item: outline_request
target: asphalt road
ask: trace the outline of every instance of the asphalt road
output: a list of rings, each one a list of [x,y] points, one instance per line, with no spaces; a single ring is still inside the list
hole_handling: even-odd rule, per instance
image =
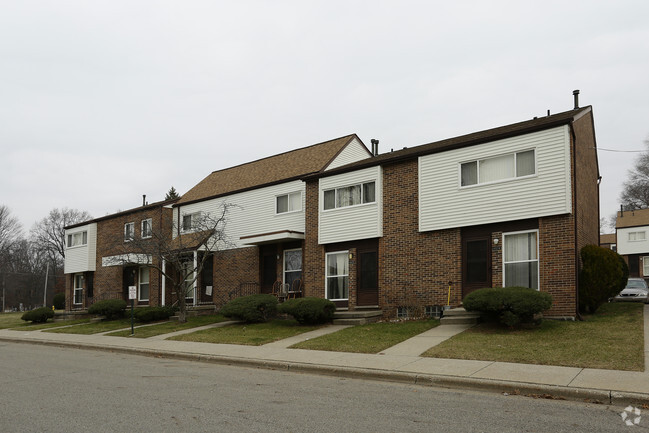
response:
[[[649,409],[638,425],[628,427],[622,420],[620,407],[479,393],[391,383],[339,378],[111,353],[12,343],[0,343],[0,432],[375,432],[628,432],[649,430]]]

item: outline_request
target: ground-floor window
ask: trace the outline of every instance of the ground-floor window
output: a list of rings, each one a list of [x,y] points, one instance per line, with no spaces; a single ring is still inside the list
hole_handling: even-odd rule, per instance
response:
[[[326,253],[326,281],[327,299],[334,300],[344,300],[348,299],[349,271],[348,251],[343,251],[339,252]]]
[[[83,303],[82,302],[82,296],[83,292],[84,278],[83,274],[75,274],[74,277],[74,292],[73,303],[78,305]]]
[[[538,231],[534,231],[503,233],[503,270],[504,274],[503,278],[505,287],[516,286],[528,287],[538,290],[539,286],[538,234]]]
[[[649,256],[645,256],[642,258],[643,262],[643,274],[645,277],[649,276]]]
[[[293,249],[289,250],[284,250],[284,270],[283,281],[291,287],[293,286],[293,282],[297,280],[302,278],[302,249]]]
[[[149,301],[149,292],[150,270],[148,267],[141,267],[139,271],[139,296],[138,301]]]

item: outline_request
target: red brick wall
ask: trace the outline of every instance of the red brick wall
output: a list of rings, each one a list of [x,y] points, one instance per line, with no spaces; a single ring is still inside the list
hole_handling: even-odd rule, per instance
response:
[[[305,204],[305,234],[303,264],[304,289],[305,296],[321,297],[325,298],[325,251],[324,247],[318,244],[318,180],[313,181],[308,181],[306,185]]]
[[[251,283],[256,284],[256,293],[259,293],[259,251],[257,247],[248,247],[221,251],[214,253],[214,286],[213,291],[214,302],[217,307],[220,307],[232,299],[240,295],[253,294],[251,293],[240,293],[242,283]]]

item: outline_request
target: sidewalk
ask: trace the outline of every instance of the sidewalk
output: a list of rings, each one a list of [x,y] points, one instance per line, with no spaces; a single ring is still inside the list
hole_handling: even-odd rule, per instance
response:
[[[618,405],[634,405],[649,404],[649,305],[644,306],[645,372],[635,372],[469,360],[428,358],[417,356],[429,348],[466,329],[460,325],[447,325],[439,326],[376,354],[364,354],[292,349],[288,348],[291,344],[344,328],[344,326],[330,326],[262,346],[252,346],[174,341],[154,337],[146,339],[115,337],[103,335],[83,335],[0,330],[0,341],[31,343],[120,352],[181,359],[322,374],[347,377],[394,381],[447,388],[457,388],[558,397],[572,400],[589,401]],[[200,327],[176,333],[195,332]],[[204,327],[225,326],[221,323]]]

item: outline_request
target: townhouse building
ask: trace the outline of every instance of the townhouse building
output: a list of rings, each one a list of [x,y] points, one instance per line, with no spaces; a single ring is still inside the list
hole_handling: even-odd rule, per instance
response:
[[[617,212],[616,227],[616,240],[617,252],[623,256],[629,267],[629,277],[639,277],[649,280],[649,209],[635,209],[637,210],[621,211]]]

